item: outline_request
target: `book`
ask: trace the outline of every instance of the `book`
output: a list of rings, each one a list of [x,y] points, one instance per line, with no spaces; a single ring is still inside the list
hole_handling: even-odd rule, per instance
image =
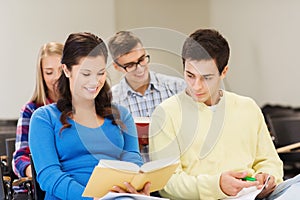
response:
[[[134,121],[137,129],[139,143],[140,145],[140,150],[142,145],[148,145],[149,130],[149,126],[151,119],[150,117],[134,117]]]
[[[110,192],[108,193],[104,196],[103,197],[98,199],[99,200],[110,200],[115,199],[121,197],[129,197],[134,200],[170,200],[167,198],[163,198],[159,197],[149,196],[139,194],[123,193],[118,193]]]
[[[166,184],[179,165],[178,159],[172,158],[166,158],[163,159],[152,161],[146,163],[140,167],[133,163],[124,161],[114,160],[100,160],[98,165],[94,169],[90,178],[83,193],[83,196],[88,197],[100,198],[107,194],[107,193],[111,191],[113,186],[118,186],[125,189],[124,181],[130,183],[137,191],[143,189],[146,182],[151,182],[150,192],[161,190]]]

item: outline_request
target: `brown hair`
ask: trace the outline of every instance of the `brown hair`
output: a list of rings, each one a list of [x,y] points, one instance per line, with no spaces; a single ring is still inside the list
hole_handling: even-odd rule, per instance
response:
[[[224,37],[217,31],[212,29],[199,29],[194,32],[185,40],[182,51],[182,56],[183,66],[185,66],[185,61],[188,59],[200,61],[201,60],[211,60],[211,59],[215,60],[220,75],[228,63],[230,51],[228,43]]]

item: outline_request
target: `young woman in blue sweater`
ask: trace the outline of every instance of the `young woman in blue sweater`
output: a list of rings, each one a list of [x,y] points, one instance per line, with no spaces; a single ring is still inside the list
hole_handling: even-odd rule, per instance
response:
[[[82,194],[92,172],[94,168],[98,163],[100,159],[122,160],[133,162],[141,166],[143,161],[139,152],[137,136],[135,125],[131,114],[123,107],[111,103],[112,98],[109,85],[106,81],[106,74],[107,50],[106,46],[102,40],[96,36],[90,33],[75,33],[70,35],[66,40],[61,61],[63,72],[58,81],[58,88],[60,95],[58,102],[40,108],[35,111],[30,122],[30,135],[29,143],[37,175],[37,179],[41,187],[46,193],[45,199],[85,199]],[[150,183],[146,183],[144,189],[138,192],[129,184],[126,183],[127,191],[149,195],[149,191]],[[117,186],[111,189],[117,192],[126,192]]]

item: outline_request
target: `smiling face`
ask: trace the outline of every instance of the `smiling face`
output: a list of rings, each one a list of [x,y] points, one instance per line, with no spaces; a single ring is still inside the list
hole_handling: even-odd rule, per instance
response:
[[[77,65],[72,66],[72,71],[68,71],[68,70],[64,64],[63,67],[66,76],[69,77],[71,94],[72,94],[72,100],[77,101],[93,101],[98,94],[102,88],[105,82],[106,78],[106,64],[105,60],[103,56],[99,56],[95,57],[82,57]]]
[[[42,58],[41,62],[43,77],[47,87],[48,91],[48,96],[54,101],[58,100],[57,99],[56,85],[56,81],[57,81],[61,74],[61,56],[57,55],[50,55],[43,58]]]
[[[185,66],[184,77],[187,84],[187,92],[196,102],[200,102],[204,103],[209,106],[213,105],[217,103],[220,97],[219,91],[222,81],[225,77],[228,67],[226,67],[220,75],[217,67],[215,61],[211,59],[212,60],[202,60],[198,61],[192,60],[185,60]]]
[[[124,73],[126,73],[126,79],[129,83],[130,84],[136,86],[134,85],[148,84],[149,80],[149,69],[148,64],[142,65],[141,64],[137,65],[136,69],[130,72],[125,72],[127,71],[123,68],[122,68],[115,63],[114,62],[114,67],[118,70]],[[123,66],[127,66],[133,63],[136,63],[144,59],[145,59],[146,54],[147,55],[145,50],[140,43],[133,50],[126,54],[121,56],[116,60],[119,64]]]

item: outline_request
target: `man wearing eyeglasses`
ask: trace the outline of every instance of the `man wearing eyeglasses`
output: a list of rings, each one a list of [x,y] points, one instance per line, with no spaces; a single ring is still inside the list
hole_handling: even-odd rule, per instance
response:
[[[185,89],[186,85],[183,79],[176,77],[160,74],[149,70],[150,55],[148,55],[142,44],[141,40],[131,32],[127,31],[120,31],[113,36],[109,41],[108,46],[114,62],[113,64],[115,69],[125,74],[125,75],[118,84],[112,87],[113,101],[128,108],[133,116],[134,117],[150,117],[156,106],[164,100]]]

